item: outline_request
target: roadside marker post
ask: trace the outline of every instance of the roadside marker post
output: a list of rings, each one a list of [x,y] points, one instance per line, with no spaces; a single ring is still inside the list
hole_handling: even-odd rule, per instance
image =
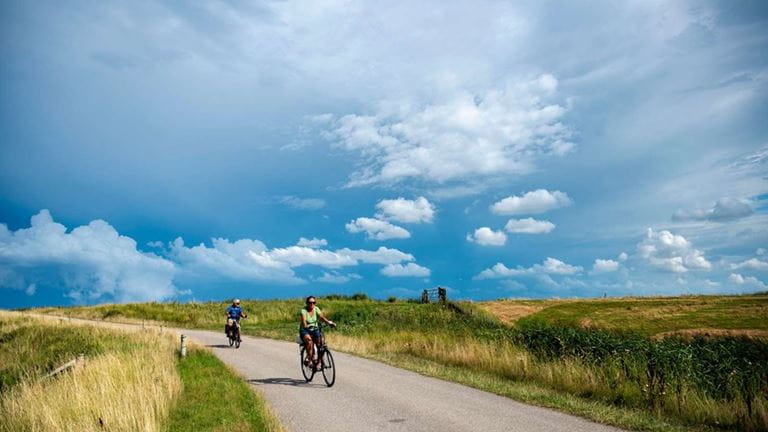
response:
[[[183,334],[181,336],[181,357],[186,357],[187,353],[187,349],[186,342],[187,336]]]

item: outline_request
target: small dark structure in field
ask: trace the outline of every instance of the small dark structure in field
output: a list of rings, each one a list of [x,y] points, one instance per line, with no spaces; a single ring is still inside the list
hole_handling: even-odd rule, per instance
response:
[[[447,293],[445,288],[439,286],[431,289],[425,289],[422,293],[421,302],[425,304],[429,303],[432,301],[434,301],[445,304],[447,300]]]

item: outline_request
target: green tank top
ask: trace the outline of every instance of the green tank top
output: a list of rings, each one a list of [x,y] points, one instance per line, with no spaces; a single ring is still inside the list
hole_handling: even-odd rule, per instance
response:
[[[312,314],[310,314],[306,307],[301,309],[301,314],[305,319],[309,328],[314,329],[318,328],[318,315],[321,313],[319,307],[316,306],[314,309]],[[302,324],[300,322],[300,329],[302,328]]]

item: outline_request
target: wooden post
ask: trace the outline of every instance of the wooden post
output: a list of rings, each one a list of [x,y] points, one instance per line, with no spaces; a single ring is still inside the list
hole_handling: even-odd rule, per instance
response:
[[[447,297],[446,293],[446,289],[442,287],[438,287],[438,297],[440,302],[444,304],[446,303]]]
[[[84,367],[85,363],[85,358],[84,353],[80,353],[77,357],[76,362],[75,364],[76,368],[80,368]]]
[[[181,336],[181,357],[186,357],[187,353],[187,351],[186,340],[187,336],[183,334]]]
[[[421,301],[424,305],[425,304],[429,303],[429,294],[427,290],[425,289],[422,294]]]

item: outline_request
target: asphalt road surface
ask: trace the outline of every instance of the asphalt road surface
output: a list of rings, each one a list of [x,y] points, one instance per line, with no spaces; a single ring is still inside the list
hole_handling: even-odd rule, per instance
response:
[[[244,336],[240,349],[229,348],[225,334],[205,331],[183,330],[191,338],[210,347],[217,356],[235,369],[252,385],[260,390],[284,426],[293,431],[436,431],[440,432],[457,431],[570,431],[579,432],[617,431],[617,429],[551,410],[524,404],[506,398],[457,384],[428,377],[373,361],[335,352],[337,375],[335,386],[328,388],[319,373],[310,384],[303,379],[299,363],[299,345],[292,343]]]

